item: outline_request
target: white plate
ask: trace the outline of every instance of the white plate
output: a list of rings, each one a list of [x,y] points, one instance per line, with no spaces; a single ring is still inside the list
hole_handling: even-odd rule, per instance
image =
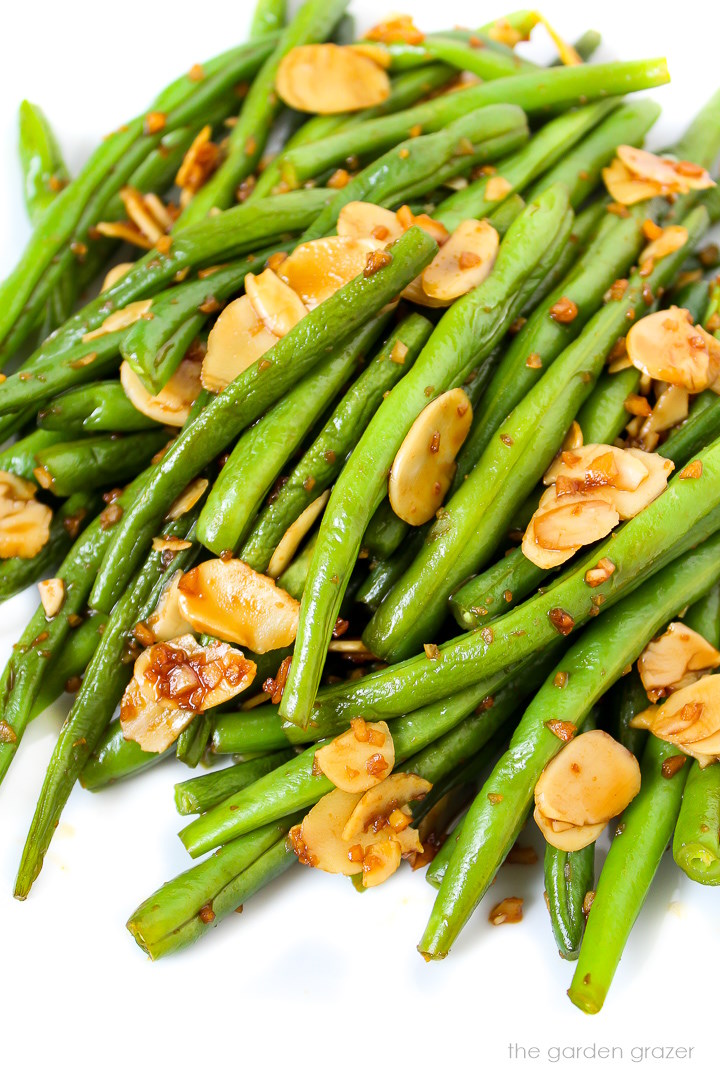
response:
[[[638,1047],[693,1047],[689,1071],[708,1076],[717,1038],[718,895],[686,881],[667,856],[632,938],[602,1015],[587,1019],[564,996],[572,968],[556,956],[543,900],[540,868],[505,867],[448,961],[426,966],[414,950],[435,895],[420,875],[403,870],[381,889],[358,896],[347,881],[296,869],[188,951],[151,966],[123,927],[135,904],[189,863],[176,834],[181,822],[174,810],[171,784],[188,773],[175,762],[101,795],[73,793],[29,902],[21,906],[10,897],[18,858],[63,710],[35,721],[0,792],[0,1075],[35,1075],[59,1065],[73,1076],[263,1076],[292,1071],[293,1077],[365,1076],[400,1066],[412,1077],[453,1074],[511,1076],[519,1070],[508,1044],[539,1051],[523,1061],[533,1076],[544,1076],[555,1046],[597,1055],[584,1063],[566,1062],[574,1072],[608,1066],[599,1048],[614,1048],[613,1065],[619,1075],[637,1075]],[[3,15],[3,57],[0,66],[0,237],[0,274],[10,270],[28,234],[15,159],[15,111],[22,95],[43,104],[73,167],[77,167],[102,135],[146,105],[151,96],[174,75],[242,38],[250,0],[165,5],[129,0],[114,6],[84,0],[35,0],[34,5],[8,5]],[[714,4],[643,5],[607,0],[600,6],[549,1],[541,8],[572,39],[592,23],[604,33],[601,59],[668,55],[674,85],[652,93],[665,110],[650,139],[653,146],[668,145],[716,87],[718,14]],[[455,0],[445,5],[415,0],[401,4],[425,30],[480,21],[502,13],[502,6]],[[0,659],[4,659],[36,601],[30,593],[3,607]],[[496,928],[487,924],[487,911],[502,895],[525,896],[523,924]],[[397,1],[359,0],[353,6],[364,26],[395,9]]]

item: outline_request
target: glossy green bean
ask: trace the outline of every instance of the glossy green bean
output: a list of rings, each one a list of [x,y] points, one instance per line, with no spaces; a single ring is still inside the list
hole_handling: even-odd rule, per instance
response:
[[[81,491],[115,487],[137,475],[150,461],[154,454],[168,442],[167,429],[158,428],[151,431],[128,434],[124,436],[102,435],[55,444],[37,452],[35,456],[38,466],[36,474],[42,485],[56,495],[65,496]]]
[[[227,797],[237,792],[291,759],[293,755],[292,750],[283,750],[254,758],[235,765],[184,781],[175,785],[175,802],[178,812],[183,815],[202,813],[216,805]]]
[[[67,437],[97,432],[134,432],[159,426],[157,422],[137,410],[129,400],[121,384],[117,381],[105,381],[90,384],[84,387],[68,391],[51,401],[39,411],[37,421],[39,429],[63,434]]]

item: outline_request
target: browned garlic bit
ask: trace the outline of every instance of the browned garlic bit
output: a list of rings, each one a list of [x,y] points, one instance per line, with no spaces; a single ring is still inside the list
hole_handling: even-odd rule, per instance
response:
[[[201,379],[204,389],[214,392],[220,392],[242,372],[249,367],[275,345],[279,339],[276,335],[269,331],[253,306],[248,296],[244,295],[228,304],[219,315],[208,335],[207,350],[202,364]]]
[[[673,693],[660,705],[653,705],[633,718],[631,726],[650,730],[656,737],[678,746],[685,755],[694,757],[704,767],[720,759],[720,675],[707,675],[690,685]]]
[[[179,608],[181,614],[197,632],[217,635],[224,640],[232,641],[257,653],[263,653],[290,645],[295,639],[298,623],[299,603],[267,576],[256,572],[239,559],[215,559],[202,562],[183,576],[179,584]]]
[[[381,104],[390,95],[390,81],[385,71],[374,59],[356,49],[330,44],[316,44],[296,47],[286,54],[280,63],[276,78],[276,89],[281,99],[289,106],[303,112],[330,114],[357,110]]]
[[[133,187],[125,186],[120,190],[119,194],[127,216],[126,220],[99,222],[94,228],[98,235],[125,241],[146,250],[166,244],[169,248],[170,238],[166,235],[170,230],[177,215],[176,208],[171,205],[167,205],[154,193],[144,193]]]
[[[693,326],[690,314],[687,309],[673,307],[655,312],[638,321],[630,330],[626,339],[627,353],[633,365],[651,378],[686,388],[691,393],[697,393],[712,386],[720,375],[720,343],[700,326]]]
[[[620,521],[632,518],[653,501],[665,488],[674,464],[668,459],[633,448],[626,450],[602,444],[590,444],[571,450],[562,450],[545,475],[544,482],[550,485],[526,530],[522,544],[524,555],[541,568],[549,569],[566,561],[582,547],[607,535]]]
[[[627,206],[659,195],[686,194],[691,190],[702,190],[716,185],[704,168],[687,161],[675,161],[632,146],[620,145],[617,149],[617,156],[608,167],[603,170],[603,177],[607,190],[616,203]]]
[[[127,361],[123,361],[120,368],[120,381],[128,399],[138,411],[161,424],[176,427],[182,427],[188,417],[191,407],[201,390],[201,360],[186,358],[181,363],[177,370],[160,392],[154,395],[149,392]]]
[[[298,246],[278,267],[278,276],[300,299],[307,309],[312,310],[353,279],[364,272],[369,254],[382,248],[384,244],[372,239],[338,235],[311,241]]]
[[[548,843],[563,851],[576,851],[594,842],[612,818],[620,814],[639,792],[641,780],[640,768],[634,755],[604,731],[594,730],[579,735],[566,744],[544,770],[535,787],[535,820]]]
[[[190,483],[171,505],[166,516],[168,520],[177,520],[192,509],[203,496],[209,485],[209,481],[205,478],[198,477]]]
[[[0,558],[32,558],[37,555],[49,540],[52,512],[50,508],[34,499],[37,488],[34,484],[5,471],[0,471]]]
[[[154,644],[144,650],[135,662],[134,673],[121,702],[120,721],[124,737],[139,744],[144,751],[161,752],[168,748],[196,715],[230,700],[249,686],[256,672],[256,665],[245,658],[241,652],[224,643],[201,647],[191,635],[184,635],[173,640]]]
[[[649,699],[653,702],[695,682],[720,664],[720,653],[702,636],[681,622],[672,622],[661,636],[649,643],[638,660],[638,672]]]
[[[388,43],[397,42],[404,42],[408,44],[417,45],[421,44],[425,38],[425,34],[416,27],[411,15],[398,14],[380,22],[365,33],[365,40]]]
[[[191,634],[193,629],[189,622],[182,616],[179,606],[179,595],[178,586],[183,572],[179,569],[172,577],[164,589],[153,612],[147,620],[147,625],[158,641],[169,641],[187,634]]]
[[[386,722],[367,723],[359,718],[352,722],[350,729],[323,746],[315,753],[315,764],[337,788],[352,793],[361,793],[378,784],[389,776],[394,765],[395,759],[393,740]]]
[[[499,246],[499,235],[489,222],[468,219],[458,226],[421,275],[422,289],[431,298],[449,303],[468,292],[483,282],[492,270]]]
[[[412,525],[420,525],[430,520],[440,507],[455,474],[457,454],[468,434],[472,421],[472,407],[463,388],[455,388],[439,396],[420,413],[406,435],[394,459],[389,478],[388,493],[391,505],[398,517]]]
[[[363,794],[347,792],[337,788],[319,800],[300,825],[290,831],[290,840],[301,863],[332,873],[338,873],[350,876],[362,873],[363,886],[370,887],[381,883],[397,869],[403,856],[407,858],[424,852],[418,832],[410,826],[411,818],[409,803],[425,796],[431,787],[430,783],[413,774],[394,773]],[[368,730],[379,725],[367,725]]]
[[[127,328],[149,312],[152,304],[152,299],[133,301],[125,307],[114,312],[108,316],[98,328],[85,334],[82,338],[82,342],[88,342],[112,332]]]
[[[271,558],[267,568],[269,577],[276,579],[282,574],[289,565],[303,540],[310,530],[317,519],[322,513],[330,495],[329,489],[323,493],[303,510],[299,516],[288,528],[282,537]]]

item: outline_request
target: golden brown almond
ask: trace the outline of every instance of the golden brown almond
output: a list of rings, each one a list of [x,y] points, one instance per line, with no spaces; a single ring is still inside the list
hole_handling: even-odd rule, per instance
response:
[[[499,235],[489,222],[470,219],[460,224],[423,272],[421,276],[422,290],[433,299],[449,303],[482,283],[489,275],[493,267],[499,247]]]
[[[272,270],[268,268],[258,275],[248,274],[245,279],[246,294],[259,317],[268,331],[279,338],[285,336],[307,313],[307,309],[298,295]]]
[[[720,343],[700,326],[692,327],[687,309],[672,307],[666,310],[660,310],[644,317],[635,324],[628,333],[626,341],[628,356],[635,367],[655,380],[686,387],[690,393],[698,393],[713,384],[720,374]]]
[[[267,568],[268,576],[276,580],[289,565],[302,542],[324,510],[331,492],[327,490],[305,508],[298,517],[287,529],[274,551]]]
[[[153,612],[148,618],[147,622],[148,628],[157,641],[170,641],[192,633],[192,627],[186,619],[180,614],[178,585],[182,575],[182,571],[178,570],[169,581],[165,587]]]
[[[609,166],[602,170],[602,178],[608,192],[614,201],[608,209],[614,212],[617,207],[620,214],[627,216],[626,207],[634,204],[663,194],[663,185],[655,181],[641,178],[633,174],[620,158],[616,157]]]
[[[489,914],[488,921],[494,925],[512,924],[521,922],[523,914],[523,902],[522,898],[516,897],[508,897],[495,904]]]
[[[423,797],[431,790],[432,783],[414,774],[401,772],[392,774],[364,793],[353,809],[343,829],[342,835],[344,839],[351,840],[364,833],[381,819],[386,822],[393,811]]]
[[[370,238],[387,245],[395,241],[404,231],[395,213],[371,203],[359,201],[350,201],[343,206],[338,216],[337,229],[338,235],[355,239]]]
[[[671,622],[662,635],[648,644],[638,660],[638,672],[649,699],[652,703],[660,698],[691,684],[720,664],[720,653],[702,636],[679,621]]]
[[[621,813],[640,790],[640,770],[636,759],[624,746],[603,731],[595,730],[579,734],[561,750],[544,769],[535,787],[535,803],[545,818],[575,826],[603,824]]]
[[[390,95],[390,83],[386,72],[369,57],[352,48],[327,43],[299,46],[290,50],[281,60],[276,77],[276,89],[281,99],[288,105],[300,111],[327,115],[342,112],[351,112],[381,104]]]
[[[127,328],[135,323],[144,315],[150,312],[152,304],[152,299],[133,301],[125,307],[114,312],[108,316],[98,328],[85,334],[82,338],[83,342],[90,341],[116,331]]]
[[[123,361],[120,367],[120,380],[124,391],[129,401],[139,412],[164,425],[181,428],[187,419],[191,407],[201,390],[201,376],[202,362],[196,359],[183,359],[177,370],[160,392],[154,395],[149,392],[127,361]]]
[[[111,288],[136,265],[132,262],[122,262],[111,268],[107,273],[104,278],[100,291],[105,292]]]
[[[209,481],[206,478],[198,477],[190,483],[172,504],[166,515],[167,520],[177,520],[192,509],[199,501],[203,496],[209,485]]]
[[[308,309],[312,310],[350,281],[364,272],[369,254],[382,249],[383,244],[369,238],[338,235],[315,240],[299,245],[277,269],[278,276],[297,294]]]
[[[352,793],[364,792],[381,782],[391,773],[395,760],[393,741],[387,723],[366,724],[367,739],[359,740],[353,727],[318,749],[315,754],[315,762],[322,773],[339,789]],[[382,743],[371,741],[370,732],[382,737]],[[382,749],[378,756],[378,744]],[[406,821],[404,827],[410,822]]]
[[[258,360],[280,340],[267,329],[247,295],[233,301],[225,307],[215,322],[208,336],[207,351],[202,363],[201,380],[204,388],[213,392],[220,392],[242,372]]]
[[[688,240],[688,230],[683,226],[673,225],[661,230],[659,235],[654,237],[639,256],[639,260],[641,264],[646,262],[655,263],[684,246]]]
[[[413,525],[420,525],[430,520],[441,505],[453,479],[456,468],[455,459],[470,429],[473,409],[463,388],[456,388],[439,396],[419,414],[404,439],[393,461],[388,484],[388,494],[393,511],[403,520]]]

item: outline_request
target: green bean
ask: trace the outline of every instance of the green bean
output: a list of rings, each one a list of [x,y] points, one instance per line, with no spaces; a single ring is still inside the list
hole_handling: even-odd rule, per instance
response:
[[[497,175],[508,183],[507,195],[514,191],[521,191],[535,178],[547,170],[576,143],[583,139],[605,118],[617,108],[618,102],[612,99],[608,101],[599,101],[552,120],[530,139],[526,146],[498,164]],[[486,190],[491,177],[482,177],[446,199],[437,210],[435,215],[451,233],[461,222],[469,217],[483,218],[497,206],[497,198],[486,198]]]
[[[199,222],[214,208],[224,209],[232,204],[237,186],[254,171],[263,153],[272,124],[283,105],[275,88],[276,75],[283,57],[293,48],[325,39],[346,8],[348,0],[306,0],[289,25],[281,31],[277,45],[253,81],[235,125],[230,132],[225,159],[219,168],[192,200],[179,219],[180,227]]]
[[[434,637],[446,613],[448,595],[473,572],[481,568],[499,543],[517,505],[528,495],[549,465],[576,413],[590,392],[617,337],[649,310],[652,295],[669,282],[684,258],[687,246],[659,263],[648,278],[634,273],[622,298],[608,301],[503,422],[501,431],[487,447],[479,461],[444,508],[443,514],[430,530],[427,541],[413,563],[373,615],[363,634],[363,641],[375,655],[392,660],[405,659]],[[692,245],[707,225],[707,213],[699,208],[685,219]],[[492,523],[487,511],[492,506]]]
[[[566,960],[574,960],[578,957],[585,926],[584,900],[594,885],[595,843],[577,851],[567,852],[546,844],[544,859],[544,884],[554,937],[561,957]]]
[[[240,559],[261,573],[266,570],[274,551],[287,529],[318,494],[328,489],[342,468],[345,460],[387,393],[409,370],[432,330],[431,324],[421,315],[413,314],[404,319],[390,335],[368,366],[350,387],[276,496],[259,515],[240,552]],[[400,364],[397,359],[397,343],[402,343],[406,348]]]
[[[79,491],[114,487],[135,476],[168,441],[167,429],[160,428],[152,431],[129,434],[122,437],[111,435],[103,435],[54,444],[36,453],[38,468],[35,474],[42,485],[56,495],[67,496]]]
[[[158,423],[137,410],[128,399],[121,384],[116,381],[92,383],[86,387],[68,391],[53,400],[38,413],[38,429],[78,436],[88,432],[134,432],[148,428],[158,428]]]
[[[75,783],[107,724],[132,673],[127,650],[128,638],[138,620],[154,607],[156,597],[177,568],[176,559],[168,566],[164,551],[152,551],[135,577],[131,585],[110,613],[101,639],[85,674],[84,680],[60,734],[49,764],[23,852],[15,886],[15,898],[25,899],[39,873],[63,808]],[[196,513],[192,512],[165,526],[166,535],[192,536]],[[194,546],[178,553],[183,559],[188,557],[187,552],[198,549]]]
[[[34,557],[11,557],[0,560],[0,604],[41,579],[50,576],[70,549],[77,530],[77,523],[89,516],[97,509],[97,497],[82,491],[72,495],[54,512],[49,531],[49,539]]]
[[[698,487],[700,480],[689,483],[679,476],[672,480],[666,492],[614,535],[598,545],[566,577],[494,622],[491,634],[476,630],[451,640],[439,647],[437,660],[429,661],[425,654],[337,687],[326,688],[319,693],[310,719],[313,724],[361,715],[368,721],[401,714],[409,708],[422,706],[518,663],[563,635],[582,625],[597,612],[597,605],[583,577],[602,558],[608,558],[616,568],[601,591],[607,607],[641,584],[647,577],[707,538],[720,524],[720,511],[716,508],[720,490],[720,442],[713,443],[696,458],[703,466],[704,486]]]
[[[297,819],[288,817],[258,829],[221,849],[202,863],[194,866],[162,886],[134,912],[126,925],[136,941],[152,959],[157,959],[195,941],[228,914],[241,910],[243,904],[261,888],[298,861],[286,841],[286,834]]]
[[[720,577],[720,536],[714,536],[696,550],[676,560],[611,610],[598,617],[562,658],[558,667],[568,678],[557,680],[552,673],[528,707],[511,741],[509,749],[492,772],[470,810],[451,858],[419,949],[428,960],[444,957],[494,878],[496,872],[515,839],[531,806],[534,788],[542,771],[564,744],[546,720],[550,716],[577,728],[605,691],[619,677],[626,664],[634,661],[651,636],[685,605],[702,595]],[[502,794],[502,802],[488,799],[490,792]],[[592,660],[601,655],[601,668]]]
[[[650,735],[641,762],[642,780],[640,791],[623,814],[602,869],[597,885],[583,941],[568,996],[576,1006],[586,1013],[596,1013],[602,1008],[625,945],[671,837],[679,811],[688,770],[687,764],[668,776],[663,770],[664,763],[677,755],[677,748]]]
[[[175,789],[175,801],[178,812],[183,815],[202,813],[216,805],[230,795],[243,789],[253,782],[291,759],[293,753],[289,749],[262,756],[176,784]]]
[[[298,147],[283,156],[282,169],[285,181],[295,187],[354,156],[362,160],[378,155],[409,136],[412,128],[419,124],[425,133],[438,130],[469,112],[488,104],[503,103],[516,104],[531,114],[541,114],[549,106],[559,104],[569,106],[582,100],[589,101],[651,87],[667,81],[666,64],[661,60],[576,67],[526,73],[471,87],[391,115],[366,122],[309,145]]]
[[[244,540],[264,500],[285,465],[306,438],[308,431],[321,417],[343,387],[363,363],[365,354],[387,325],[388,317],[380,315],[366,324],[348,343],[336,350],[293,387],[249,429],[241,436],[223,467],[211,491],[199,521],[199,536],[205,547],[218,555],[227,550],[235,551]]]
[[[162,753],[144,751],[136,742],[125,739],[119,720],[108,725],[88,759],[84,764],[78,779],[84,788],[93,792],[101,790],[121,780],[138,775],[175,753],[175,744]]]
[[[528,135],[527,123],[523,111],[512,105],[497,105],[475,110],[434,133],[408,138],[371,163],[341,189],[304,234],[304,239],[319,238],[334,230],[342,207],[353,201],[370,201],[391,206],[400,198],[405,202],[425,194],[446,179],[453,177],[475,165],[499,158],[526,143]]]
[[[261,38],[268,33],[281,30],[285,24],[286,16],[286,0],[256,0],[255,8],[250,26],[249,35],[250,40]]]
[[[327,355],[327,350],[343,343],[398,294],[430,261],[437,249],[435,242],[417,227],[412,227],[391,246],[392,261],[370,277],[359,276],[309,313],[259,361],[243,372],[188,425],[157,467],[142,496],[121,522],[117,538],[101,569],[93,591],[93,604],[101,610],[121,594],[138,560],[167,509],[189,481],[233,439]],[[259,203],[249,208],[256,212]],[[283,200],[292,196],[284,195],[277,198]]]
[[[319,682],[327,646],[366,526],[385,492],[389,467],[409,427],[431,398],[454,386],[462,384],[469,373],[487,358],[516,315],[525,290],[534,289],[538,268],[566,229],[567,195],[555,188],[525,210],[510,229],[500,249],[493,273],[479,287],[457,300],[443,316],[415,364],[377,410],[336,484],[326,508],[302,601],[294,657],[281,702],[281,715],[303,725],[307,722]]]
[[[35,698],[29,719],[33,719],[58,700],[67,690],[68,683],[72,680],[79,679],[90,661],[99,642],[107,616],[100,614],[86,616],[79,626],[71,630],[55,661],[46,673],[39,692]]]
[[[496,41],[481,30],[475,31],[458,29],[454,31],[427,34],[421,44],[411,44],[400,40],[383,44],[376,42],[364,42],[383,52],[383,58],[391,71],[404,71],[427,63],[433,60],[441,60],[459,71],[469,71],[486,81],[510,76],[523,71],[538,71],[538,65],[520,56],[507,46]]]
[[[305,586],[317,534],[315,533],[305,545],[299,555],[297,555],[277,580],[277,584],[296,599],[300,599]]]
[[[212,718],[204,713],[195,716],[188,726],[180,733],[176,743],[176,757],[190,768],[196,768],[205,754],[212,725]]]
[[[63,186],[69,181],[69,174],[55,135],[41,108],[24,99],[19,108],[19,149],[24,182],[24,195],[27,213],[34,226]]]
[[[0,453],[0,471],[7,472],[31,482],[35,481],[33,470],[36,466],[35,454],[63,440],[64,436],[63,432],[47,431],[38,429],[32,431],[24,437],[16,441]]]
[[[23,632],[2,674],[0,686],[0,713],[4,721],[0,733],[0,783],[4,777],[11,763],[46,679],[51,660],[60,654],[70,633],[72,621],[84,611],[91,586],[105,549],[110,542],[112,530],[117,526],[100,514],[79,536],[56,572],[64,584],[64,598],[62,608],[49,620],[42,606],[38,608]],[[117,500],[119,510],[125,510],[145,484],[146,476],[140,476]]]

